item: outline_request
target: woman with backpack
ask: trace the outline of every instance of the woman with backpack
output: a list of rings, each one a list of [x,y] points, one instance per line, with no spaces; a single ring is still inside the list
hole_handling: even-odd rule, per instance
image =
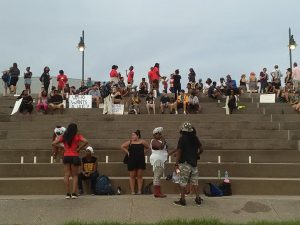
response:
[[[4,91],[3,96],[5,96],[3,97],[8,96],[8,91],[10,80],[9,70],[4,70],[6,71],[2,71],[2,79],[4,86]]]
[[[141,139],[141,133],[139,129],[131,134],[131,140],[127,141],[121,145],[121,148],[126,154],[124,161],[127,165],[130,177],[130,184],[131,194],[136,194],[135,189],[135,181],[137,178],[138,190],[137,194],[140,195],[142,194],[143,178],[143,171],[146,169],[145,156],[149,149],[149,145],[145,140]]]
[[[71,123],[66,130],[63,135],[54,141],[51,146],[59,148],[62,142],[64,146],[64,155],[63,159],[64,169],[64,180],[66,188],[67,193],[65,198],[70,200],[70,198],[74,199],[78,198],[77,189],[78,191],[78,178],[79,166],[81,165],[81,161],[79,155],[80,150],[87,146],[88,142],[82,135],[78,134],[78,129],[76,123]],[[70,188],[70,176],[72,176],[73,190],[71,195]]]

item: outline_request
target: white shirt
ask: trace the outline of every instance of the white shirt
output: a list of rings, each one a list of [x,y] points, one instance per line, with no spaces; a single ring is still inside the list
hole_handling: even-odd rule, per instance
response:
[[[293,80],[295,80],[300,81],[300,68],[299,67],[295,67],[294,69],[293,67],[292,74]]]

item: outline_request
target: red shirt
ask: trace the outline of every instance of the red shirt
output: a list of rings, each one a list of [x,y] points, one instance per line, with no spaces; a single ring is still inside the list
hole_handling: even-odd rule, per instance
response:
[[[61,75],[60,73],[57,77],[58,85],[59,88],[62,89],[64,88],[66,83],[67,83],[68,79],[66,75],[64,74]]]
[[[110,77],[118,77],[119,76],[117,70],[113,69],[112,69],[110,73]]]
[[[65,150],[64,152],[64,156],[79,156],[79,152],[76,151],[77,148],[79,143],[82,141],[83,141],[83,136],[79,134],[78,135],[77,133],[73,139],[71,146],[68,145],[64,140],[63,136],[62,135],[59,139],[60,142],[63,142]]]
[[[159,74],[159,68],[155,67],[154,67],[152,71],[152,80],[159,80],[160,78],[158,74]]]
[[[134,72],[135,71],[131,71],[128,73],[128,77],[127,81],[128,83],[132,83],[133,82]]]
[[[148,77],[151,82],[153,79],[153,74],[152,76],[153,73],[151,69],[148,73]]]

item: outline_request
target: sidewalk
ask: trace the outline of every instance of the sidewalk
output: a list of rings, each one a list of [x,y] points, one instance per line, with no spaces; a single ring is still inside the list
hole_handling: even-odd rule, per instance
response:
[[[106,221],[129,222],[127,223],[142,222],[150,223],[164,220],[204,218],[215,218],[222,221],[239,222],[259,221],[263,220],[267,221],[300,220],[300,196],[239,196],[216,198],[205,198],[203,205],[199,206],[195,205],[192,197],[187,198],[187,207],[182,207],[176,206],[171,203],[179,197],[176,195],[170,195],[164,199],[155,199],[151,196],[133,196],[124,195],[120,196],[82,196],[78,199],[74,200],[65,200],[63,196],[0,196],[0,224],[24,224],[29,225],[34,224],[51,225],[62,224],[66,222],[73,221],[93,222]]]

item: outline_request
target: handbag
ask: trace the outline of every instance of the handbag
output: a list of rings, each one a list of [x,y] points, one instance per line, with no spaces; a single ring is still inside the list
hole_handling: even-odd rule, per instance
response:
[[[128,164],[128,158],[129,158],[127,153],[124,157],[123,162],[123,164]]]

